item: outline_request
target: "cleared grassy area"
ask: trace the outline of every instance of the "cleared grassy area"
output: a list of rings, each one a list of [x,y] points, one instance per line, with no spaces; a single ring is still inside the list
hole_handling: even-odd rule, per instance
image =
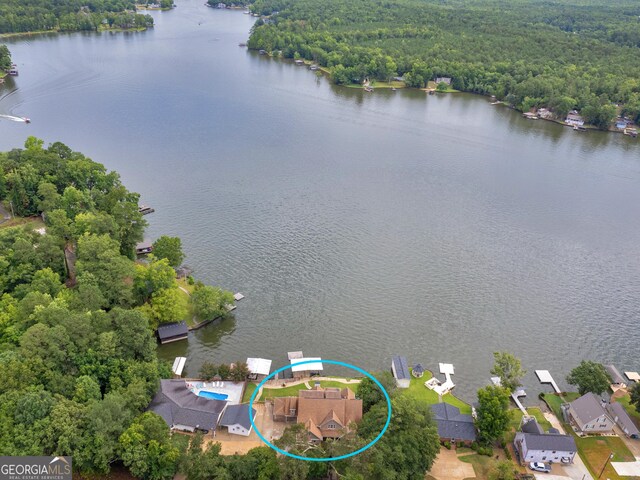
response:
[[[435,404],[440,403],[438,394],[423,384],[433,376],[428,370],[421,378],[415,378],[411,375],[411,380],[410,387],[406,389],[398,389],[399,393],[409,396],[417,400],[430,404]],[[447,394],[442,397],[442,401],[459,408],[461,413],[466,414],[471,414],[471,406],[456,397],[452,394]]]
[[[630,403],[630,396],[631,395],[627,394],[624,396],[616,399],[616,401],[622,405],[633,420],[636,425],[640,427],[640,413],[636,410],[635,406]]]
[[[0,228],[6,228],[19,226],[26,225],[31,225],[35,230],[46,226],[39,215],[34,217],[18,217],[12,218],[0,224]],[[0,219],[2,219],[1,215]]]
[[[298,392],[303,389],[307,389],[304,383],[283,388],[264,388],[260,399],[292,396],[298,396]],[[357,388],[356,384],[348,385],[338,381],[320,381],[320,385],[324,388],[335,387],[340,388],[344,388],[346,387],[350,389],[355,393]],[[310,380],[308,383],[313,384],[314,380]]]
[[[477,479],[482,479],[480,480],[488,479],[490,473],[493,469],[497,461],[492,457],[481,455],[476,454],[478,453],[472,453],[459,456],[458,459],[463,462],[471,464],[473,466]]]
[[[561,422],[563,421],[563,417],[561,409],[561,405],[564,403],[570,402],[580,397],[580,394],[576,392],[565,392],[560,396],[556,394],[548,393],[542,395],[543,399]]]
[[[249,382],[248,382],[245,387],[245,388],[242,399],[242,403],[248,403],[253,393],[256,389],[257,388],[257,384]]]
[[[635,459],[633,455],[619,437],[611,437],[595,436],[593,437],[576,437],[576,443],[581,457],[595,478],[599,475],[606,461],[607,465],[600,478],[605,478],[611,480],[629,480],[630,477],[620,477],[615,470],[607,460],[610,454],[614,454],[612,461],[617,462],[634,461]]]

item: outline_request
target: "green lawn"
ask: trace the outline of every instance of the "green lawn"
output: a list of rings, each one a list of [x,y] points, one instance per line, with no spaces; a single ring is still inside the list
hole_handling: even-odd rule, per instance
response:
[[[577,437],[575,439],[580,455],[595,478],[599,475],[610,454],[614,454],[612,461],[617,462],[634,461],[635,459],[633,455],[619,437],[607,436],[592,436],[583,438]],[[601,477],[612,480],[629,480],[629,477],[619,477],[609,461]]]
[[[561,409],[561,405],[564,403],[570,402],[576,399],[580,396],[577,392],[565,392],[560,396],[556,394],[549,393],[543,394],[543,399],[561,422],[563,421],[563,417]]]
[[[496,462],[492,455],[491,457],[482,455],[479,455],[476,453],[460,455],[458,458],[461,462],[470,463],[473,467],[476,475],[476,479],[483,480],[489,478],[489,474],[493,469]]]
[[[298,396],[299,391],[306,388],[305,383],[282,388],[264,388],[260,399],[292,396]],[[334,387],[341,388],[348,387],[355,393],[357,386],[356,384],[348,385],[338,381],[320,381],[320,385],[324,388]],[[314,381],[309,379],[309,384],[313,385]]]
[[[620,403],[624,407],[626,411],[631,417],[636,425],[640,427],[640,413],[636,410],[635,406],[630,403],[630,395],[627,394],[623,397],[617,398],[616,401]]]
[[[438,394],[424,385],[425,382],[433,376],[428,370],[422,377],[417,379],[412,376],[410,386],[408,389],[399,389],[398,391],[417,400],[430,404],[435,404],[440,403]],[[452,394],[445,394],[442,399],[443,401],[459,408],[462,414],[471,414],[471,406],[456,397]]]
[[[255,390],[257,386],[257,384],[249,382],[247,382],[243,395],[242,399],[242,403],[248,403],[250,400],[251,396]]]

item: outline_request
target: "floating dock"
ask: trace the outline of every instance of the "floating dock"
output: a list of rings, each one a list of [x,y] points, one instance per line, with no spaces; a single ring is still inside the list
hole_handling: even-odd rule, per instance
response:
[[[637,372],[624,372],[625,376],[631,381],[637,382],[640,383],[640,374]]]
[[[560,395],[561,391],[548,370],[535,370],[535,373],[541,383],[546,384],[550,384],[556,393]]]
[[[186,357],[176,357],[173,364],[172,369],[173,374],[179,377],[182,375],[186,361]]]
[[[235,301],[239,301],[245,298],[243,294],[239,292],[233,295],[235,300]]]
[[[525,408],[521,403],[519,399],[519,397],[525,397],[526,393],[524,389],[520,387],[515,392],[511,394],[512,399],[523,414],[524,415],[528,415],[528,413]]]

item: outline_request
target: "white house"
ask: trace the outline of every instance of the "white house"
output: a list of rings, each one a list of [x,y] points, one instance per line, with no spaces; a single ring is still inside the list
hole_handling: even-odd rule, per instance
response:
[[[522,425],[521,432],[517,432],[514,441],[514,446],[519,455],[520,463],[536,462],[549,462],[572,463],[577,452],[577,446],[572,436],[560,434],[553,430],[546,434],[533,417],[532,419]]]
[[[249,408],[248,404],[240,404],[236,405],[227,405],[220,419],[219,425],[227,427],[229,433],[238,435],[247,436],[251,433],[252,427],[251,420],[256,419],[255,418],[257,411],[253,408],[251,408],[251,419],[249,415]]]
[[[573,110],[572,112],[568,113],[564,123],[566,123],[570,125],[577,126],[583,126],[585,122],[584,121],[583,116],[579,115],[577,111]]]
[[[613,431],[614,422],[605,410],[600,400],[594,394],[589,392],[568,404],[567,413],[569,418],[581,432],[586,434],[608,432]]]

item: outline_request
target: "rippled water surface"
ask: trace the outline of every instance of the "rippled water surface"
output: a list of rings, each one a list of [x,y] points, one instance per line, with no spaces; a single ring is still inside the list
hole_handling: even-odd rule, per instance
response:
[[[281,367],[290,349],[350,363],[372,370],[388,369],[392,353],[400,353],[435,370],[439,361],[455,363],[457,391],[466,400],[488,380],[493,349],[510,349],[523,359],[531,394],[539,391],[533,369],[550,369],[559,380],[583,357],[614,363],[621,369],[640,369],[637,349],[640,342],[640,158],[637,141],[611,134],[579,134],[551,123],[527,121],[508,109],[491,106],[486,98],[462,94],[426,96],[423,92],[365,92],[334,87],[305,68],[259,56],[237,46],[246,39],[253,19],[239,12],[207,9],[201,0],[182,0],[173,12],[155,12],[156,29],[143,33],[42,36],[8,41],[21,75],[0,87],[0,114],[31,117],[30,126],[0,118],[0,150],[20,146],[30,133],[50,142],[60,140],[121,173],[126,184],[157,210],[149,218],[149,239],[165,234],[182,236],[188,262],[201,280],[246,294],[233,319],[192,333],[188,341],[161,348],[161,356],[188,355],[187,370],[195,374],[202,361],[227,362],[252,356],[272,358]]]

